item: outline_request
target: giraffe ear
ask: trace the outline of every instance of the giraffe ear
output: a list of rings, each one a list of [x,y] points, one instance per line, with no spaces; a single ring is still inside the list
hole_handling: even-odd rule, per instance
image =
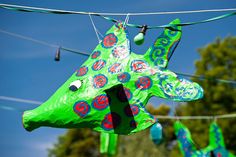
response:
[[[220,128],[217,124],[216,122],[212,122],[210,128],[210,132],[209,130],[210,136],[209,135],[210,140],[209,138],[210,142],[210,145],[215,147],[217,148],[218,147],[225,147],[224,138],[222,132]]]
[[[187,157],[191,156],[192,152],[196,151],[196,147],[192,139],[191,134],[188,128],[183,124],[179,121],[176,121],[174,124],[175,135],[176,135],[180,149],[183,155]]]
[[[181,38],[182,33],[181,28],[181,26],[179,26],[175,25],[180,23],[180,21],[179,19],[175,19],[168,25],[171,25],[171,27],[169,27],[165,28],[161,35],[157,38],[153,45],[148,49],[145,55],[146,60],[147,59],[156,66],[163,67],[161,68],[166,68],[168,64],[168,62],[171,57]]]

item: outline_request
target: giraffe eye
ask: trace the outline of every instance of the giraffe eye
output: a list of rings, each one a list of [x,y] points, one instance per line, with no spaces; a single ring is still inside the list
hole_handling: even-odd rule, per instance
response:
[[[77,91],[81,86],[82,82],[79,80],[75,80],[77,81],[72,82],[69,87],[70,90],[73,91]]]

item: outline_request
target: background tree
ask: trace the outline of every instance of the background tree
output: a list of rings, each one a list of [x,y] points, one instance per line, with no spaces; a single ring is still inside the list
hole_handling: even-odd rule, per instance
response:
[[[98,157],[100,156],[99,149],[99,133],[95,132],[90,129],[86,128],[82,128],[80,129],[69,129],[66,134],[59,137],[57,143],[53,145],[55,146],[53,148],[49,149],[49,157]]]
[[[214,42],[198,50],[201,58],[195,62],[196,68],[196,75],[203,76],[209,79],[199,79],[193,78],[194,81],[198,82],[203,87],[204,91],[204,98],[198,101],[194,102],[190,102],[186,105],[182,105],[179,109],[185,115],[213,115],[235,113],[236,111],[236,84],[225,83],[219,82],[215,80],[217,78],[229,80],[236,80],[236,37],[228,37],[224,39],[218,39]],[[194,140],[200,148],[207,146],[209,141],[208,132],[209,127],[211,120],[192,120],[192,123],[188,120],[184,122],[189,128],[193,136]],[[220,127],[222,128],[227,148],[236,154],[236,118],[230,119],[218,119],[217,121]]]

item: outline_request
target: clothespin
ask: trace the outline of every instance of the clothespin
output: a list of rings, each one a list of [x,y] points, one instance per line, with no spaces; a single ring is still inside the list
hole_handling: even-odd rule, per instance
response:
[[[60,61],[60,47],[59,47],[56,52],[54,60],[56,61]]]
[[[217,121],[217,117],[216,116],[212,116],[213,122],[216,123]]]

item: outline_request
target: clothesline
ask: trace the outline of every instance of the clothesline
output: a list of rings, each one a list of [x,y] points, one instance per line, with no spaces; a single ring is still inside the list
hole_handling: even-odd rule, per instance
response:
[[[236,8],[222,9],[202,10],[185,11],[167,12],[163,12],[143,13],[103,13],[87,12],[83,12],[64,10],[53,9],[43,8],[33,7],[16,5],[4,4],[0,4],[0,8],[2,8],[17,11],[30,12],[34,12],[52,14],[73,14],[88,15],[92,15],[101,17],[109,21],[113,22],[117,22],[120,21],[113,18],[105,16],[103,15],[124,15],[128,16],[135,15],[140,15],[163,14],[175,14],[186,13],[184,14],[190,13],[209,12],[216,12],[231,11],[235,11],[236,9]],[[230,13],[215,17],[200,21],[190,22],[183,23],[172,25],[171,24],[155,26],[147,26],[147,29],[169,28],[171,28],[174,26],[186,26],[198,24],[203,23],[210,22],[232,16],[236,15],[236,12],[232,12],[234,13]],[[144,25],[133,24],[127,23],[126,25],[130,27],[138,28],[142,28],[143,26]]]
[[[234,113],[232,114],[215,115],[213,116],[167,116],[159,115],[155,116],[156,118],[161,119],[176,119],[176,120],[180,119],[184,120],[184,119],[188,120],[189,119],[219,119],[234,118],[236,117],[236,113]],[[22,103],[26,103],[30,104],[39,105],[43,103],[44,102],[32,100],[19,98],[6,96],[0,96],[0,100],[6,101],[10,101]],[[1,105],[0,104],[0,109],[9,110],[14,110],[22,112],[23,111],[19,109],[11,106]]]
[[[58,45],[55,45],[41,40],[35,39],[31,37],[26,36],[19,34],[7,31],[0,28],[0,33],[8,34],[8,35],[19,38],[25,40],[26,40],[40,44],[51,47],[56,48],[60,48],[62,50],[70,52],[77,54],[88,56],[90,55],[89,53],[80,51],[73,49]],[[184,73],[176,72],[176,74],[186,77],[193,77],[198,78],[203,80],[206,79],[210,80],[214,80],[221,83],[236,84],[236,81],[232,80],[227,80],[216,78],[209,78],[204,76],[194,75]]]
[[[212,80],[222,83],[235,84],[236,86],[236,81],[230,80],[226,80],[217,78],[209,77],[198,75],[192,75],[184,73],[174,72],[178,75],[179,75],[187,77],[192,77],[197,78],[201,80]]]
[[[210,116],[200,116],[202,115],[198,116],[167,116],[159,115],[155,116],[156,118],[161,119],[176,119],[176,120],[180,119],[184,120],[185,119],[189,120],[187,119],[194,119],[192,120],[196,119],[194,120],[201,119],[221,119],[230,118],[234,118],[236,117],[236,113],[231,114],[218,115]]]
[[[95,12],[85,12],[79,11],[63,10],[53,9],[34,7],[24,6],[18,5],[4,4],[0,4],[0,7],[8,9],[25,9],[21,11],[26,11],[26,9],[31,10],[34,11],[40,11],[43,13],[47,13],[42,11],[45,11],[57,13],[66,14],[73,14],[90,15],[97,15],[114,16],[125,16],[128,14],[133,16],[148,15],[159,15],[176,14],[185,14],[198,13],[215,12],[221,12],[236,11],[236,8],[215,9],[210,9],[196,10],[178,11],[172,11],[154,12],[146,12],[126,13],[113,13]]]
[[[72,48],[67,48],[62,46],[49,43],[41,40],[35,39],[31,37],[29,37],[19,34],[11,32],[1,29],[0,28],[0,33],[8,34],[8,35],[19,38],[25,40],[26,40],[40,44],[46,46],[55,48],[59,48],[63,50],[79,54],[88,56],[91,54],[84,52],[80,51],[71,49]]]
[[[57,48],[60,46],[52,44],[51,44],[44,41],[38,40],[33,38],[18,34],[11,32],[1,29],[0,28],[0,32],[6,34],[10,35],[11,36],[19,38],[30,41],[43,45],[51,47]]]

